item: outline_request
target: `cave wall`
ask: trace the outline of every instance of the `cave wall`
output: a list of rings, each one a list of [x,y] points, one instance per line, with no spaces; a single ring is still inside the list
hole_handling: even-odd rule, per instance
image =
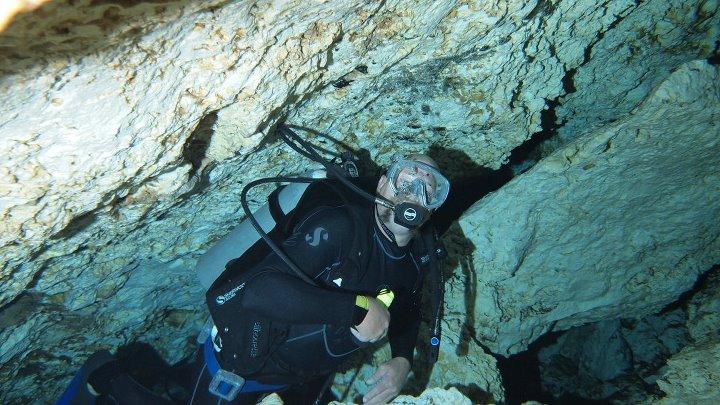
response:
[[[717,41],[717,2],[647,1],[574,2],[570,1],[414,2],[159,1],[50,1],[33,12],[19,15],[0,35],[0,93],[0,148],[5,158],[0,164],[0,381],[2,402],[55,397],[76,367],[96,348],[117,346],[138,338],[155,345],[170,362],[188,353],[205,312],[193,268],[198,256],[242,218],[237,195],[244,182],[268,174],[298,172],[309,165],[268,136],[269,130],[281,118],[325,132],[354,147],[368,149],[369,156],[383,164],[394,150],[420,151],[432,146],[452,177],[462,173],[458,151],[476,165],[496,168],[506,161],[511,150],[539,131],[562,128],[570,139],[584,127],[604,124],[627,113],[682,62],[710,56]],[[541,322],[528,327],[523,320],[507,322],[522,330],[489,332],[498,326],[475,323],[473,327],[498,352],[517,350],[548,327]],[[497,297],[510,315],[525,307],[510,294]],[[447,322],[449,335],[467,336],[465,319]],[[438,375],[436,385],[448,385],[461,371]],[[460,303],[449,304],[462,318],[464,280],[458,286]],[[475,314],[486,314],[486,296],[479,292]],[[485,240],[466,231],[481,252]],[[527,177],[537,187],[553,178]],[[252,196],[254,207],[264,199],[260,192]],[[608,102],[600,114],[595,106]]]
[[[720,266],[715,266],[700,277],[693,289],[685,293],[681,299],[657,313],[638,319],[624,319],[608,320],[572,328],[538,352],[543,384],[558,397],[567,392],[586,398],[611,400],[616,403],[712,403],[718,399],[717,384],[720,371],[716,355],[720,322]]]
[[[657,311],[691,288],[699,275],[720,261],[720,204],[716,198],[720,189],[720,149],[718,68],[703,61],[693,61],[680,67],[628,116],[570,143],[471,208],[460,221],[464,233],[475,244],[474,267],[478,282],[474,326],[481,340],[497,353],[517,353],[542,334],[604,319],[646,315]]]
[[[695,294],[687,305],[686,310],[688,317],[687,326],[692,342],[670,358],[667,363],[657,374],[657,383],[664,396],[657,402],[662,404],[681,403],[714,403],[720,400],[720,335],[720,273],[717,266],[707,279],[699,292]]]

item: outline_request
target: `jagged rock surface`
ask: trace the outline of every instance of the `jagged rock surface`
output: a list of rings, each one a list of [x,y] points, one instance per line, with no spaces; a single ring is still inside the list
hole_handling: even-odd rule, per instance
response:
[[[421,346],[419,357],[415,359],[415,369],[404,388],[404,392],[421,393],[425,387],[457,388],[475,403],[483,404],[504,402],[505,394],[500,374],[495,359],[467,337],[459,334],[463,329],[461,325],[454,325],[453,321],[445,322],[446,329],[441,342],[441,352],[437,363],[430,365],[424,358],[424,351]],[[338,397],[358,400],[372,388],[366,382],[375,372],[380,364],[390,359],[390,345],[385,345],[368,358],[358,359],[349,370],[337,374],[332,389]],[[427,331],[421,331],[421,337],[427,335]]]
[[[478,283],[474,325],[479,338],[497,353],[516,353],[545,332],[629,314],[640,316],[658,311],[692,286],[698,275],[720,260],[720,204],[717,198],[720,188],[720,126],[720,91],[717,68],[701,60],[684,65],[674,73],[631,115],[568,145],[469,210],[460,222],[465,234],[475,244],[474,263]]]
[[[701,291],[692,298],[687,307],[689,332],[694,341],[678,353],[670,358],[659,374],[657,384],[665,395],[658,403],[665,404],[691,403],[696,404],[714,404],[720,402],[720,268],[716,268],[706,282]]]
[[[454,388],[445,389],[437,388],[432,388],[426,390],[416,397],[405,395],[400,395],[389,403],[398,405],[403,404],[412,405],[410,404],[421,405],[447,404],[468,405],[472,404],[472,401]],[[338,405],[347,404],[353,402],[331,402],[332,405]]]
[[[631,398],[637,390],[642,393],[645,386],[654,383],[651,377],[664,364],[666,359],[677,352],[689,342],[689,335],[685,326],[685,314],[680,308],[669,313],[649,316],[638,320],[624,320],[604,321],[571,329],[560,337],[556,343],[539,351],[538,358],[541,363],[541,379],[545,389],[559,397],[566,392],[580,397],[595,399],[606,399],[611,397],[615,400]]]
[[[720,399],[720,371],[720,343],[714,342],[688,346],[670,359],[661,379],[657,381],[661,390],[665,393],[665,397],[656,402],[663,405],[676,404],[684,404],[688,403],[706,405],[717,404]]]
[[[541,129],[542,112],[550,101],[569,93],[562,81],[575,68],[575,75],[599,78],[617,72],[616,66],[603,70],[607,54],[650,84],[685,60],[708,56],[716,39],[717,11],[698,19],[689,10],[694,1],[614,1],[601,5],[576,1],[416,2],[401,0],[378,2],[223,1],[121,2],[52,1],[32,13],[21,14],[0,36],[0,93],[7,96],[0,103],[0,150],[5,158],[0,165],[0,304],[3,312],[0,327],[0,401],[6,403],[56,397],[73,372],[92,351],[141,339],[156,346],[170,362],[191,351],[193,333],[205,317],[200,289],[192,271],[198,256],[242,218],[236,196],[241,184],[267,174],[298,172],[309,165],[265,136],[274,122],[285,116],[332,135],[384,162],[394,149],[424,150],[432,144],[451,174],[464,170],[448,151],[462,151],[473,163],[498,168],[513,148]],[[662,24],[652,24],[632,42],[643,49],[643,58],[622,59],[625,30],[617,18],[630,25],[672,13]],[[633,107],[649,85],[643,85],[624,103],[617,97],[614,113],[621,114]],[[593,103],[567,102],[576,115],[591,116]],[[668,44],[652,40],[669,32],[680,32]],[[612,89],[636,89],[636,80],[621,81]],[[264,200],[260,192],[251,195],[253,208]],[[605,37],[617,41],[601,47]]]

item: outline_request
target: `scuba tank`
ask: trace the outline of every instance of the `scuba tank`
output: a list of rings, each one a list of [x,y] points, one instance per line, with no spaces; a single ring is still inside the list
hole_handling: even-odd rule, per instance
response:
[[[196,271],[201,284],[206,292],[225,269],[226,263],[241,256],[260,240],[261,236],[256,230],[248,217],[200,257],[196,267]],[[310,183],[289,183],[276,190],[270,196],[267,203],[252,213],[265,233],[271,233],[278,223],[296,207]],[[327,178],[326,170],[317,169],[306,172],[305,177],[316,179]]]

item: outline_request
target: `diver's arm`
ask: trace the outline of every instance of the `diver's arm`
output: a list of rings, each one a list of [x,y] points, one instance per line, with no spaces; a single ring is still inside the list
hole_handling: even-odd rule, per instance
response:
[[[389,341],[393,358],[400,357],[405,358],[411,366],[413,362],[413,354],[417,339],[421,317],[421,313],[419,304],[412,304],[411,302],[419,303],[421,296],[410,298],[409,302],[393,302],[390,308],[391,319],[388,334]]]
[[[322,323],[340,326],[352,326],[355,309],[356,294],[311,285],[299,278],[284,261],[272,252],[256,266],[244,289],[243,298],[243,308],[256,312],[273,320],[294,324]],[[327,281],[327,273],[335,266],[340,265],[345,247],[351,245],[347,238],[353,238],[351,222],[344,208],[321,208],[308,215],[282,244],[283,251],[306,275],[320,285]]]
[[[412,366],[413,353],[419,328],[420,318],[420,310],[418,305],[403,305],[399,302],[394,302],[390,309],[391,317],[389,337],[392,353],[392,358],[379,366],[375,373],[368,379],[367,383],[374,386],[363,398],[363,403],[368,405],[383,404],[387,403],[399,394],[406,381]],[[419,296],[411,298],[410,302],[419,302]]]
[[[243,309],[255,312],[273,320],[291,324],[328,324],[340,326],[351,326],[353,322],[353,315],[355,308],[356,295],[352,294],[313,286],[292,275],[273,269],[268,269],[248,280],[242,300]]]

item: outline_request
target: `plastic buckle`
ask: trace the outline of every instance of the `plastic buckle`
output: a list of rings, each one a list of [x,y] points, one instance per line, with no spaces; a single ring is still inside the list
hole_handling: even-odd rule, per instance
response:
[[[220,369],[214,376],[209,385],[209,392],[229,402],[234,400],[244,385],[245,383],[245,379],[235,374],[225,370]],[[223,393],[220,388],[227,388],[227,386],[231,387]]]
[[[208,319],[202,328],[197,338],[197,343],[201,345],[205,343],[206,339],[210,336],[213,326],[214,326],[212,318],[208,318]]]

